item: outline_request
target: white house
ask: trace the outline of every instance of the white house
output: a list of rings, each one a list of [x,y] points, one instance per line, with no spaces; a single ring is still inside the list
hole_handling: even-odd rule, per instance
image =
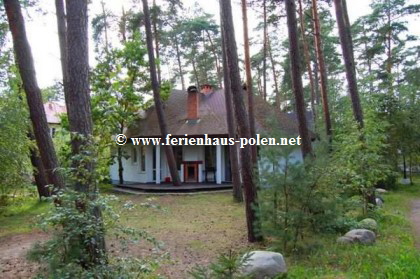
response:
[[[173,90],[169,98],[164,104],[164,110],[169,134],[174,138],[203,138],[205,134],[210,139],[220,139],[228,137],[224,89],[215,90],[209,85],[203,85],[200,92],[195,86],[190,86],[187,92],[179,90]],[[124,133],[128,138],[127,143],[122,147],[128,158],[123,158],[124,182],[131,183],[153,183],[160,184],[171,180],[163,145],[133,145],[131,138],[160,138],[161,135],[154,106],[146,112],[144,117]],[[185,183],[204,183],[208,182],[220,184],[231,180],[229,148],[238,148],[238,144],[234,146],[222,145],[185,145],[181,146],[172,146],[174,152],[181,181]],[[255,95],[255,102],[254,106],[257,132],[268,132],[273,125],[272,118],[276,121],[279,128],[286,134],[292,136],[298,136],[298,129],[296,121],[286,113],[279,112],[259,97]],[[118,168],[117,159],[110,169],[110,176],[113,181],[118,182]],[[301,158],[299,146],[297,146],[295,157]],[[164,137],[161,142],[166,142]]]
[[[61,121],[60,117],[61,115],[66,113],[66,109],[65,105],[57,102],[49,101],[44,104],[44,109],[46,114],[49,130],[51,137],[54,137],[55,133],[60,126]]]

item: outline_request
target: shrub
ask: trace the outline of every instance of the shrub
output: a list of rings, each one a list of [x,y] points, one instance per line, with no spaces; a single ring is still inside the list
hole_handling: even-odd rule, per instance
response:
[[[219,256],[216,262],[212,263],[208,267],[198,266],[194,267],[189,273],[193,278],[198,279],[244,279],[251,278],[241,274],[241,267],[243,267],[249,259],[252,254],[246,254],[243,256],[230,250],[228,253],[222,254]]]
[[[43,275],[54,278],[154,278],[152,273],[156,270],[159,258],[157,254],[145,259],[124,256],[127,252],[129,246],[142,240],[152,243],[156,248],[160,248],[158,244],[147,232],[124,227],[118,223],[122,212],[116,212],[111,204],[116,202],[117,198],[113,196],[99,196],[94,200],[87,198],[86,194],[68,190],[52,198],[60,201],[51,211],[41,216],[39,226],[45,230],[54,229],[53,238],[45,243],[35,245],[28,255],[29,259],[42,263],[47,264],[43,274],[39,275],[41,279]],[[98,236],[105,236],[106,232],[109,237],[118,240],[123,255],[112,257],[99,251],[87,251],[96,246],[90,245],[99,240]],[[127,203],[123,206],[123,210],[131,210],[134,205]],[[99,208],[101,215],[99,220],[96,213]],[[84,206],[83,210],[79,209],[78,204]],[[91,259],[92,255],[98,256],[95,260]]]

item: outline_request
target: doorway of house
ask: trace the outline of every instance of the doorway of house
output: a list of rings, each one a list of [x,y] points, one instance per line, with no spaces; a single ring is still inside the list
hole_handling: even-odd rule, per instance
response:
[[[198,166],[200,162],[196,161],[185,161],[184,164],[184,181],[186,182],[190,182],[197,183],[199,182],[198,169],[199,169]]]

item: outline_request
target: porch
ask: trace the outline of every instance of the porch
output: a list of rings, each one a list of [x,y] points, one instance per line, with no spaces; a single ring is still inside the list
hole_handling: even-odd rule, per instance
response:
[[[201,189],[206,185],[222,184],[227,181],[231,181],[229,146],[219,146],[173,146],[178,173],[182,183],[187,186],[196,185]],[[134,146],[130,144],[123,147],[123,152],[126,156],[122,158],[124,185],[132,185],[134,184],[152,186],[153,185],[157,186],[161,184],[168,187],[171,177],[165,153],[161,146],[146,145]],[[110,169],[111,180],[115,181],[119,181],[119,172],[116,160]]]

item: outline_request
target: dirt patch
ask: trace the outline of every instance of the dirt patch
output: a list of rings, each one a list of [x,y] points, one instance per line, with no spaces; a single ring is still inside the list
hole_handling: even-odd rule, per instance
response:
[[[410,216],[415,234],[416,246],[419,250],[420,248],[420,200],[414,200],[412,203],[412,208]]]
[[[33,233],[13,235],[0,238],[0,277],[4,279],[27,278],[31,278],[37,271],[39,267],[37,264],[30,262],[26,259],[26,254],[33,244],[39,241],[43,241],[47,240],[48,236],[46,233],[40,232],[31,232]]]
[[[239,251],[253,247],[247,242],[246,227],[243,204],[233,204],[231,194],[217,193],[209,195],[179,196],[162,196],[150,198],[143,196],[122,196],[123,200],[129,200],[138,206],[136,210],[131,211],[122,215],[121,221],[130,227],[146,230],[159,241],[164,243],[164,252],[169,253],[170,259],[162,262],[159,272],[168,278],[188,278],[188,272],[194,265],[207,265],[212,262],[222,253],[226,253],[230,250]],[[0,278],[31,278],[39,271],[39,266],[26,260],[25,256],[30,247],[37,241],[44,241],[48,238],[48,234],[37,232],[11,235],[5,237],[0,237]],[[141,242],[130,247],[126,255],[143,258],[151,255],[153,246]],[[122,255],[118,245],[113,239],[107,239],[107,249],[113,255]],[[149,202],[158,206],[162,209],[144,208],[139,205]]]

